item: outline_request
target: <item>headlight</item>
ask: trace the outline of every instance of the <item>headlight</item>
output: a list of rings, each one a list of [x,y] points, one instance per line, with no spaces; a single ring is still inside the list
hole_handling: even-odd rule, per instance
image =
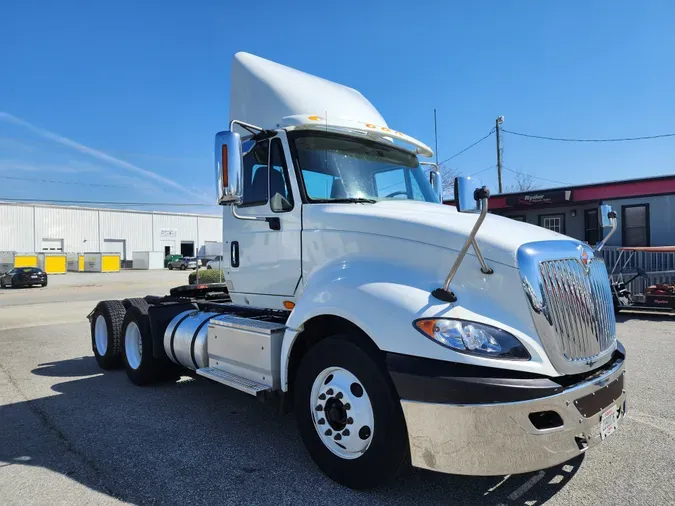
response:
[[[414,321],[414,325],[422,334],[443,346],[459,352],[489,357],[506,359],[529,360],[530,355],[523,345],[512,335],[498,328],[474,322],[452,319],[422,319]]]

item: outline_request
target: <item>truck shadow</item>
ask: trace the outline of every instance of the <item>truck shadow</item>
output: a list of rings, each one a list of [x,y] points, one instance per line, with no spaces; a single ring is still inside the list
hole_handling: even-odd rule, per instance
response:
[[[32,371],[36,376],[67,379],[52,386],[54,395],[0,407],[0,466],[39,466],[69,477],[91,489],[132,503],[149,504],[204,504],[217,502],[256,504],[340,503],[433,504],[540,504],[551,498],[570,481],[581,465],[583,458],[540,472],[502,477],[463,477],[413,469],[389,485],[363,492],[349,490],[329,480],[313,465],[297,434],[294,416],[278,416],[274,407],[201,378],[184,377],[177,381],[139,388],[130,383],[122,371],[109,371],[103,375],[92,356],[44,364]]]

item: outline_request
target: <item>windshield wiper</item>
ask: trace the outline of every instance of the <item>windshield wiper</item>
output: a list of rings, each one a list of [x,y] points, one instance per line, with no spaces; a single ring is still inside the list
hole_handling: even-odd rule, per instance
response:
[[[347,198],[324,199],[316,200],[316,201],[328,203],[371,203],[373,204],[377,202],[377,200],[373,199],[358,197],[349,197]]]

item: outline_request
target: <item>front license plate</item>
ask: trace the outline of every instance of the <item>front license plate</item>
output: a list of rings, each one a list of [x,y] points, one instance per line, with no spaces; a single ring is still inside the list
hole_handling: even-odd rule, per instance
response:
[[[607,437],[611,435],[616,431],[618,423],[618,408],[614,405],[605,411],[601,416],[601,439],[605,439]]]
[[[32,280],[33,279],[37,279],[39,277],[36,275],[31,275]]]

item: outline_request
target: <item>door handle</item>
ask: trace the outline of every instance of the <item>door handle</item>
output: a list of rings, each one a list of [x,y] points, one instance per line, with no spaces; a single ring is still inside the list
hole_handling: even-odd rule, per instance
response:
[[[239,267],[239,246],[238,241],[232,241],[231,246],[231,268],[235,268]]]

